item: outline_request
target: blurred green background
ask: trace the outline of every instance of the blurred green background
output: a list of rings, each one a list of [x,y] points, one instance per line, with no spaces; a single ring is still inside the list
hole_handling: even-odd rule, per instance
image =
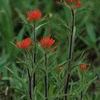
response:
[[[61,62],[65,60],[67,56],[65,49],[67,49],[68,44],[67,39],[68,41],[68,32],[66,28],[66,24],[70,25],[70,12],[68,8],[64,7],[57,2],[60,0],[0,0],[0,77],[4,79],[0,82],[0,94],[2,94],[2,91],[6,91],[7,87],[11,85],[9,81],[12,76],[13,73],[16,73],[15,77],[17,77],[20,81],[20,75],[18,78],[18,70],[20,73],[20,71],[16,66],[18,65],[15,63],[18,52],[14,46],[11,44],[17,39],[15,38],[20,39],[30,34],[29,28],[26,24],[24,18],[25,20],[26,12],[29,10],[38,8],[42,11],[43,15],[43,17],[47,19],[39,23],[43,24],[43,23],[49,22],[37,31],[37,35],[38,39],[45,34],[51,34],[56,40],[59,44],[59,49],[58,54],[60,58],[58,56],[58,61]],[[93,66],[90,68],[94,73],[94,74],[98,76],[98,79],[96,87],[99,92],[100,76],[100,27],[100,10],[99,12],[100,6],[100,1],[98,0],[82,0],[82,7],[78,9],[77,13],[76,14],[76,19],[77,33],[75,45],[75,59],[77,59],[84,51],[84,58],[85,58],[84,62],[91,64]],[[15,86],[16,88],[17,82],[14,83]],[[10,71],[11,68],[14,72]],[[20,86],[19,82],[18,80],[18,83]],[[19,95],[21,95],[20,92]],[[9,99],[8,99],[6,100],[11,100]],[[7,71],[9,70],[10,72]]]

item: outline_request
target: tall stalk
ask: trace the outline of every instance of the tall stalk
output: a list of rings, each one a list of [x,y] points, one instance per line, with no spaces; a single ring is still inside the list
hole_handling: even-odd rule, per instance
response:
[[[34,73],[29,71],[29,69],[27,69],[28,76],[28,80],[29,84],[28,82],[29,86],[29,96],[30,100],[33,100],[33,96],[32,98],[33,92],[36,84],[35,75],[35,71]],[[34,23],[34,27],[33,25],[34,31],[34,35],[33,33],[34,37],[33,36],[34,44],[34,50],[32,60],[33,60],[32,64],[32,68],[35,66],[36,62],[36,39],[35,26],[35,21]]]
[[[80,100],[83,100],[83,92],[81,92],[80,96]]]
[[[83,91],[81,91],[80,96],[80,100],[83,100]],[[82,83],[84,82],[84,77],[82,72]],[[82,85],[83,85],[84,84],[82,84]]]
[[[67,97],[68,91],[68,89],[71,75],[71,68],[73,57],[74,46],[75,38],[75,33],[76,29],[75,24],[75,11],[72,7],[71,9],[72,21],[71,31],[69,43],[69,48],[68,55],[69,53],[68,58],[69,59],[67,71],[65,78],[66,78],[65,81],[64,93],[65,95],[64,100],[68,100],[68,95]]]
[[[33,54],[34,52],[33,56],[34,58],[33,61],[35,66],[36,62],[36,38],[35,25],[35,21],[34,24],[34,39],[33,37],[34,41],[34,51]],[[35,71],[33,74],[33,90],[35,88],[36,82],[35,75]]]
[[[46,51],[44,56],[45,56],[44,62],[45,66],[45,74],[44,79],[44,83],[45,87],[44,85],[45,89],[45,100],[48,100],[48,74],[47,61],[47,56]]]
[[[92,100],[95,100],[96,96],[95,92],[96,86],[95,88],[95,83],[92,83],[92,90],[93,88],[92,93]]]
[[[29,86],[29,96],[30,100],[32,100],[32,92],[33,94],[32,90],[33,92],[32,86],[33,88],[33,81],[32,83],[33,79],[32,76],[30,74],[29,69],[27,69],[28,76],[28,80],[29,84],[28,82]]]

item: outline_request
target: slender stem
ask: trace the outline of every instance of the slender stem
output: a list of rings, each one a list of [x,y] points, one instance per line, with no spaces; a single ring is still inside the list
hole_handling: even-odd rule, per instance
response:
[[[81,92],[80,96],[80,100],[83,100],[83,92]]]
[[[47,54],[45,52],[45,63],[44,61],[45,65],[45,74],[44,78],[45,90],[45,100],[48,100],[48,74],[47,61]]]
[[[92,83],[92,89],[93,87],[92,94],[92,100],[95,100],[96,95],[95,94],[95,83]]]
[[[72,25],[71,30],[72,34],[70,35],[69,48],[69,52],[68,59],[70,59],[70,61],[68,63],[68,67],[67,72],[65,78],[66,78],[65,81],[64,93],[67,94],[68,93],[69,81],[70,81],[71,73],[71,65],[73,58],[74,45],[75,39],[75,28],[76,30],[75,23],[75,13],[74,9],[71,8],[72,20]],[[64,100],[68,100],[68,99],[67,95],[65,95]]]
[[[83,100],[83,91],[81,91],[80,96],[80,100]],[[82,72],[82,83],[84,82],[84,77]],[[84,84],[82,84],[82,85],[83,85]]]
[[[30,100],[32,100],[32,95],[33,91],[32,87],[33,83],[32,85],[33,81],[32,83],[33,80],[31,79],[33,79],[30,74],[29,69],[27,69],[28,76],[29,82],[28,80],[29,84],[29,96]]]
[[[33,37],[34,41],[34,63],[36,63],[36,38],[35,25],[35,21],[34,24],[34,39]]]
[[[33,77],[33,88],[34,90],[36,83],[36,79],[35,78],[36,76],[34,72]]]
[[[35,21],[34,23],[34,39],[33,37],[34,41],[34,53],[33,51],[34,55],[33,53],[34,59],[33,58],[34,61],[34,65],[36,62],[36,38],[35,25]],[[33,78],[33,90],[35,88],[36,82],[35,78],[36,76],[34,71]]]
[[[70,77],[70,73],[67,73],[65,82],[65,86],[64,90],[65,88],[64,93],[67,94],[68,92],[69,83]],[[64,100],[67,100],[68,96],[67,98],[67,95],[65,95]]]

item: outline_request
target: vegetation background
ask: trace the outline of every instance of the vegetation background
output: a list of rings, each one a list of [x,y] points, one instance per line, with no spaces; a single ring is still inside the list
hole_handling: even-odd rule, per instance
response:
[[[62,62],[66,60],[67,55],[65,50],[69,47],[67,47],[68,42],[67,41],[68,37],[68,33],[66,29],[66,24],[67,22],[69,26],[70,24],[70,12],[68,8],[64,7],[57,2],[58,0],[0,0],[0,100],[12,100],[11,98],[13,95],[13,100],[24,100],[25,94],[26,84],[24,84],[26,81],[25,76],[20,73],[24,73],[23,68],[19,66],[20,65],[16,63],[16,57],[20,54],[18,53],[19,51],[11,44],[17,39],[15,38],[20,39],[29,35],[29,26],[28,28],[25,22],[25,16],[27,11],[31,9],[39,8],[42,12],[45,19],[46,17],[46,21],[40,22],[42,24],[46,24],[38,30],[37,31],[37,35],[38,39],[45,34],[50,34],[55,38],[59,45],[59,48],[57,52],[58,58],[57,62],[61,63]],[[88,78],[95,76],[97,76],[97,78],[90,87],[90,91],[95,91],[96,95],[96,100],[99,100],[100,94],[100,10],[99,12],[100,6],[100,0],[82,0],[82,7],[78,9],[78,10],[76,14],[77,36],[75,43],[75,51],[74,56],[78,64],[81,60],[87,63],[91,64],[89,75],[90,75]],[[84,53],[82,57],[84,58],[80,58],[80,54]],[[51,61],[52,63],[55,56],[53,56]],[[51,78],[54,77],[55,73],[53,71],[53,74]],[[86,99],[88,100],[92,100],[91,97],[90,99]],[[53,95],[53,92],[51,92],[51,95]],[[52,81],[51,84],[53,83]],[[40,87],[41,89],[41,84]]]

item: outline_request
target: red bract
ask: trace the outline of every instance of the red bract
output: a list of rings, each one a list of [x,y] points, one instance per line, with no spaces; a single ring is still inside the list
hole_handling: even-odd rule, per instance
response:
[[[21,41],[17,41],[16,44],[17,47],[22,49],[26,49],[32,45],[32,41],[31,38],[25,38],[25,39]]]
[[[40,43],[43,48],[49,48],[54,44],[55,40],[52,38],[48,36],[47,37],[43,37],[40,41]]]
[[[81,3],[80,0],[77,0],[76,5],[77,8],[81,7]]]
[[[81,7],[81,3],[80,0],[67,0],[67,2],[73,4],[74,6],[74,8],[78,8]]]
[[[74,2],[76,0],[67,0],[67,2]]]
[[[82,71],[86,71],[88,69],[89,65],[87,64],[80,64],[80,70]]]
[[[31,22],[32,21],[36,21],[41,19],[42,15],[41,11],[38,9],[30,11],[27,13],[27,20]]]

